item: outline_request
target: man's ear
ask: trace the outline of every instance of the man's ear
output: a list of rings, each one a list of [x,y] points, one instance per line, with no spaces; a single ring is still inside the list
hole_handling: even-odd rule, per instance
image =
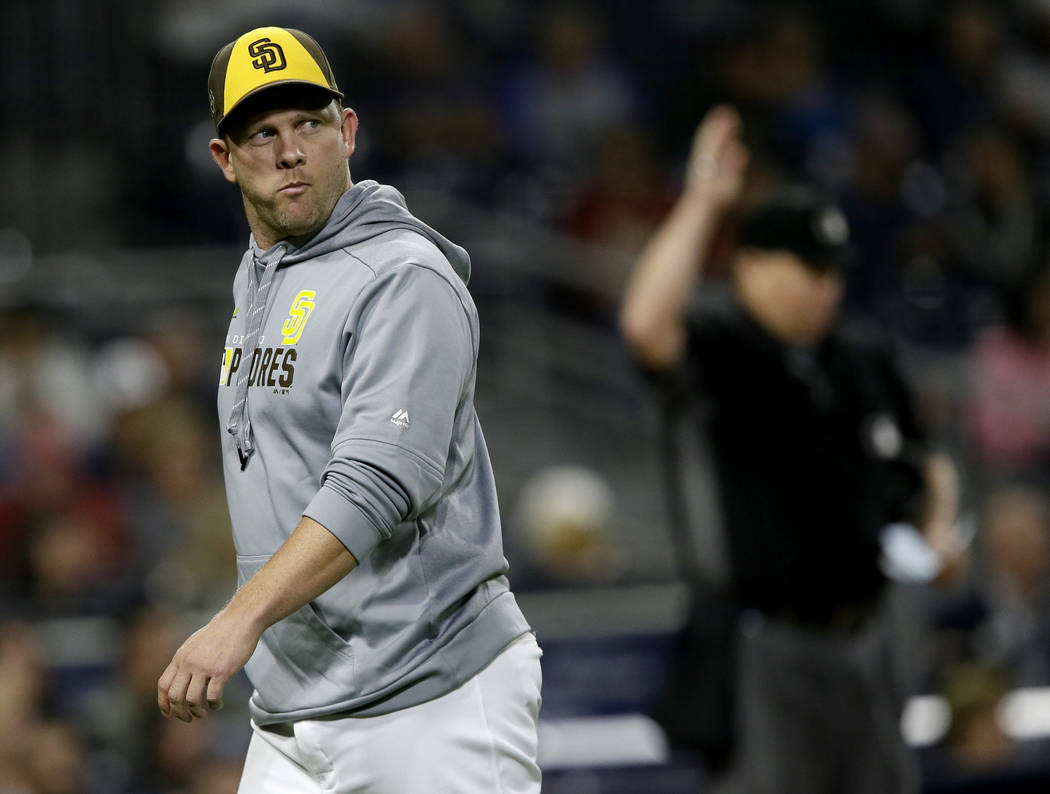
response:
[[[355,111],[349,108],[342,109],[341,131],[346,149],[347,158],[353,154],[355,147],[356,132],[358,127],[358,118]]]
[[[237,179],[231,161],[231,153],[228,144],[223,139],[215,138],[209,142],[210,151],[214,160],[222,171],[225,178],[232,183],[236,183]]]

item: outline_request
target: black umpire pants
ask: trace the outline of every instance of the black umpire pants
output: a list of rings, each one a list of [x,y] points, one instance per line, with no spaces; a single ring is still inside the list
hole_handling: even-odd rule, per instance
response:
[[[859,627],[815,627],[747,611],[741,618],[737,681],[738,735],[734,759],[728,771],[711,785],[713,794],[913,794],[919,790],[918,762],[902,738],[900,727],[900,689],[891,660],[889,638],[884,619],[877,614]]]

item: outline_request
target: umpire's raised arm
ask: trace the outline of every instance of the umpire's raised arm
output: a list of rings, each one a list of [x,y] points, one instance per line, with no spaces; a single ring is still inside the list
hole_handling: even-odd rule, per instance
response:
[[[683,353],[685,342],[684,313],[691,294],[702,271],[704,258],[724,212],[740,196],[749,155],[740,138],[740,118],[735,109],[721,104],[709,111],[699,125],[695,134],[682,193],[675,206],[643,251],[631,275],[620,312],[620,328],[635,355],[646,367],[663,370],[675,364]]]

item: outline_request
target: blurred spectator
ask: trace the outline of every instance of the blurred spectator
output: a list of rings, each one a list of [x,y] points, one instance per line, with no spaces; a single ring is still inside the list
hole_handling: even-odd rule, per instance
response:
[[[637,121],[640,101],[632,72],[622,60],[604,48],[602,19],[585,5],[560,2],[538,7],[534,46],[524,52],[522,62],[512,69],[501,88],[505,128],[512,150],[527,167],[537,169],[535,177],[553,190],[557,206],[590,173],[595,149],[607,134],[622,126]]]
[[[948,703],[950,718],[949,728],[943,740],[943,746],[948,756],[956,766],[968,772],[980,771],[1005,765],[1015,751],[1015,743],[1003,730],[998,714],[1002,699],[1009,690],[1008,677],[995,667],[973,663],[963,663],[948,668],[944,674],[944,695]]]
[[[155,763],[154,778],[147,783],[160,789],[167,783],[167,790],[184,791],[191,788],[199,777],[199,770],[216,758],[211,745],[218,740],[215,720],[199,720],[189,723],[173,720],[163,720],[158,723],[154,738]]]
[[[215,372],[207,355],[202,362],[202,351],[211,352],[210,344],[218,340],[218,335],[209,339],[199,311],[173,310],[166,312],[161,312],[149,323],[144,336],[161,369],[151,373],[156,382],[155,388],[190,399],[203,410],[211,411],[215,396]]]
[[[965,662],[951,665],[942,671],[940,689],[947,703],[950,723],[940,743],[923,751],[925,790],[934,794],[953,792],[972,792],[976,794],[999,794],[1003,792],[1036,792],[1045,789],[1046,741],[1024,742],[1007,732],[1003,722],[1010,687],[1009,676],[992,663]]]
[[[597,318],[611,318],[615,312],[616,301],[631,260],[671,206],[671,196],[667,178],[656,162],[649,142],[638,128],[624,127],[608,133],[597,148],[594,172],[580,187],[578,195],[561,220],[562,227],[570,234],[592,244],[570,259],[574,272],[566,279],[572,286],[562,290],[550,289],[551,302],[566,313]]]
[[[1025,287],[1013,291],[1007,323],[986,329],[977,339],[973,353],[973,369],[966,416],[966,424],[975,462],[981,473],[991,476],[1030,473],[1045,478],[1050,472],[1050,271],[1043,270]]]
[[[909,87],[912,93],[913,105],[923,131],[928,151],[935,156],[945,151],[960,132],[990,123],[996,116],[1000,102],[997,93],[1000,83],[1002,53],[1006,44],[1002,5],[984,0],[952,0],[941,8],[934,51],[921,59],[922,67]]]
[[[229,518],[218,465],[218,445],[213,424],[202,415],[199,405],[175,395],[161,398],[120,416],[114,429],[114,446],[118,463],[125,476],[136,515],[137,565],[141,573],[153,572],[145,582],[152,596],[183,607],[218,608],[225,601],[235,582],[234,553],[230,537]]]
[[[66,324],[62,315],[32,302],[25,302],[5,310],[1,318],[5,328],[5,342],[0,351],[0,442],[6,441],[18,430],[43,416],[65,428],[74,444],[86,446],[98,440],[103,426],[103,413],[91,376],[91,357],[86,347],[73,336],[62,332]]]
[[[994,488],[985,501],[980,529],[980,566],[976,566],[967,584],[940,605],[935,616],[938,667],[946,669],[955,664],[973,661],[992,666],[1001,671],[1010,686],[1044,686],[1050,683],[1050,499],[1041,488],[1012,484]]]
[[[919,198],[907,194],[906,173],[915,165],[919,153],[917,132],[913,118],[904,106],[888,96],[872,93],[859,98],[851,127],[852,138],[849,147],[849,179],[840,186],[844,211],[848,218],[859,261],[849,277],[847,300],[850,306],[869,312],[880,309],[888,298],[896,297],[901,291],[901,268],[902,238],[919,213],[915,205]],[[939,206],[931,206],[926,211],[935,211]]]
[[[839,85],[824,65],[822,38],[815,19],[793,10],[774,10],[765,40],[766,81],[772,88],[773,115],[770,119],[771,141],[777,158],[791,168],[794,176],[829,188],[836,187],[845,177],[848,166],[848,139],[854,111],[852,96]]]
[[[94,357],[94,371],[98,392],[104,399],[108,417],[112,423],[113,418],[157,399],[173,384],[169,383],[169,371],[157,347],[149,342],[136,336],[126,336],[112,339],[100,345]]]
[[[187,794],[237,794],[240,779],[242,762],[215,758],[211,758],[204,761],[197,769]]]
[[[595,169],[564,221],[566,230],[579,237],[609,248],[616,248],[629,255],[635,255],[672,205],[672,198],[667,180],[656,162],[647,137],[637,128],[624,127],[609,132],[598,145]]]
[[[156,775],[153,741],[163,721],[156,708],[156,686],[159,675],[177,646],[183,629],[173,613],[160,608],[146,607],[135,612],[127,624],[111,675],[84,698],[76,718],[96,749],[109,755],[105,768],[106,774],[115,788],[142,788],[152,782]]]
[[[1004,118],[1010,125],[1041,146],[1050,141],[1050,4],[1043,0],[1016,0],[1019,46],[1011,48],[1004,58],[1003,79]],[[1045,165],[1045,152],[1042,156]]]
[[[994,650],[989,656],[1011,672],[1012,683],[1022,685],[1050,685],[1050,499],[1042,488],[1015,486],[995,490],[987,500],[984,532],[989,571],[986,584],[990,608],[989,636],[986,640]]]
[[[392,103],[385,119],[380,117],[375,144],[381,151],[379,156],[400,161],[400,180],[408,188],[430,188],[479,198],[493,181],[500,154],[499,123],[492,104],[488,78],[472,47],[465,46],[458,28],[452,26],[438,9],[421,4],[400,10],[396,21],[385,30],[383,52],[386,62],[383,81],[398,100]]]
[[[26,776],[33,794],[83,794],[87,791],[85,771],[85,750],[82,742],[72,726],[60,720],[47,720],[34,725],[19,738],[23,764],[26,770]]]
[[[943,220],[954,257],[961,267],[959,277],[970,280],[973,289],[993,289],[998,299],[1006,291],[1018,287],[1041,264],[1047,240],[1047,218],[1031,180],[1023,154],[1005,131],[992,128],[974,129],[957,139],[958,146],[955,172],[949,173],[955,194]]]
[[[27,534],[27,558],[28,596],[36,608],[46,613],[78,611],[93,600],[94,591],[105,582],[107,572],[104,558],[98,555],[91,526],[68,515],[56,514],[45,517],[31,525]]]
[[[0,792],[7,794],[29,794],[31,781],[22,761],[22,736],[40,717],[46,684],[46,678],[42,662],[43,654],[32,633],[30,625],[18,621],[6,620],[0,623]]]
[[[122,596],[121,567],[128,558],[128,517],[119,495],[106,480],[88,470],[84,452],[78,448],[68,428],[49,414],[30,414],[18,430],[9,449],[11,473],[0,485],[0,546],[4,551],[0,592],[7,588],[9,594],[45,609],[95,610],[113,607]]]

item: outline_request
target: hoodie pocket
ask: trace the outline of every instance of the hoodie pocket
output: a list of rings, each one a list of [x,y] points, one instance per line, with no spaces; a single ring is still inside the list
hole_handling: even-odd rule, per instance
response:
[[[354,654],[350,644],[337,634],[317,613],[312,604],[308,604],[274,624],[262,634],[258,647],[244,669],[258,694],[257,703],[270,713],[282,713],[340,703],[356,694]],[[241,582],[247,581],[269,559],[270,555],[250,555],[236,558]]]

